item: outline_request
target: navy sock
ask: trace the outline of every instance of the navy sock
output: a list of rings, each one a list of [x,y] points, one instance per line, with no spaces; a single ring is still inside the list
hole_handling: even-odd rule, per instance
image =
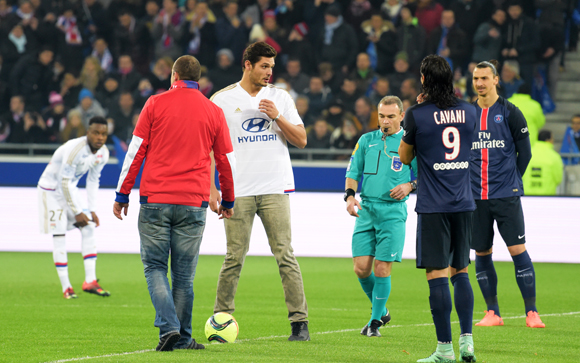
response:
[[[461,330],[461,334],[472,334],[472,326],[474,302],[474,298],[468,275],[467,273],[460,273],[451,277],[451,281],[454,287],[454,297],[455,309],[459,318]]]
[[[430,293],[429,300],[433,319],[436,331],[438,342],[444,344],[452,342],[452,336],[450,318],[452,307],[451,296],[450,294],[448,278],[444,277],[445,278],[437,278],[428,281],[430,289]]]
[[[486,303],[488,311],[493,310],[497,316],[501,316],[500,314],[497,297],[497,276],[491,254],[484,256],[480,256],[476,255],[476,277]]]
[[[516,280],[521,292],[525,305],[526,314],[531,311],[537,312],[536,305],[535,273],[533,265],[527,251],[512,257],[514,263],[516,275]]]

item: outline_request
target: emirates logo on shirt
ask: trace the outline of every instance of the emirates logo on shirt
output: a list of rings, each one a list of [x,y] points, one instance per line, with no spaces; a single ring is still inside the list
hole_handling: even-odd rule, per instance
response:
[[[263,118],[252,118],[246,120],[242,123],[242,127],[245,131],[253,133],[257,133],[266,131],[267,130],[270,123],[270,121]]]

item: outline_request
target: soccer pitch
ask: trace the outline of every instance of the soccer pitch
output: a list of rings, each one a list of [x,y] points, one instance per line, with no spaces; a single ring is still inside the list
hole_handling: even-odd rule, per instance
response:
[[[81,285],[84,278],[82,259],[79,253],[69,253],[69,275],[79,297],[75,300],[63,300],[51,253],[22,253],[0,252],[2,286],[0,290],[0,362],[285,362],[289,361],[312,362],[414,362],[431,354],[437,345],[428,302],[429,289],[423,271],[415,269],[413,260],[405,260],[393,267],[392,291],[388,304],[393,319],[388,326],[381,328],[382,338],[369,338],[359,335],[360,330],[370,317],[370,303],[362,291],[352,269],[352,260],[340,258],[299,258],[309,307],[311,342],[288,342],[290,327],[276,263],[273,257],[247,257],[236,297],[237,310],[234,314],[240,326],[238,341],[233,344],[207,344],[205,350],[193,351],[155,352],[158,330],[153,326],[154,312],[148,293],[139,254],[99,254],[97,273],[104,288],[111,291],[111,297],[105,298],[81,292]],[[499,282],[498,293],[501,311],[505,324],[501,327],[474,327],[475,350],[478,362],[576,362],[580,360],[580,279],[580,264],[535,263],[537,282],[537,305],[546,329],[532,329],[525,327],[524,307],[515,279],[512,263],[496,263]],[[218,274],[224,257],[201,255],[194,284],[193,336],[202,343],[207,343],[203,331],[205,322],[212,313]],[[482,319],[485,306],[471,266],[471,278],[475,299],[474,320]],[[455,311],[451,316],[455,349],[457,355],[459,330]]]

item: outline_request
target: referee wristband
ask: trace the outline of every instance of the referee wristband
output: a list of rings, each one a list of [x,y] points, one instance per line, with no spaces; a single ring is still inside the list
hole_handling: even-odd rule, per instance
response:
[[[356,193],[353,188],[349,188],[345,190],[344,199],[345,203],[349,197],[352,196],[354,197]]]

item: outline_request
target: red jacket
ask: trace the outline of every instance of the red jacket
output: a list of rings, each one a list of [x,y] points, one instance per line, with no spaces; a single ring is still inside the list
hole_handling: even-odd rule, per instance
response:
[[[189,81],[176,81],[167,92],[150,97],[145,104],[139,117],[124,163],[117,189],[117,202],[128,203],[128,196],[145,158],[145,162],[140,189],[141,203],[159,203],[207,207],[210,193],[210,153],[213,149],[222,192],[222,205],[227,208],[232,208],[234,203],[234,182],[235,160],[228,127],[222,110],[201,93],[197,82]]]

